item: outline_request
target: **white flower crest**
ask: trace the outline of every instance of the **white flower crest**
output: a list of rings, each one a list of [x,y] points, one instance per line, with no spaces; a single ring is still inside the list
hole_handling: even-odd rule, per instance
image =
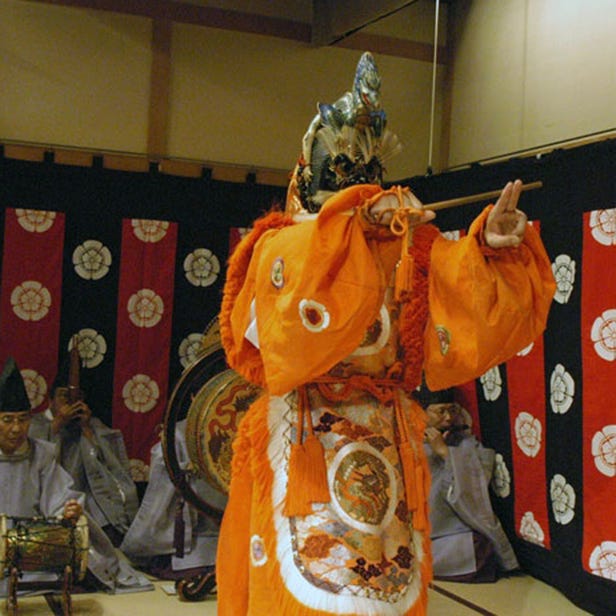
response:
[[[530,344],[519,351],[518,351],[516,355],[522,357],[528,355],[532,350],[534,346],[534,342],[530,343]]]
[[[498,366],[495,366],[486,372],[485,374],[480,377],[480,381],[483,387],[484,398],[488,401],[494,401],[498,399],[502,392],[502,380]]]
[[[51,228],[56,218],[56,212],[30,209],[24,209],[18,208],[16,211],[17,220],[21,227],[30,232],[39,233],[43,233]]]
[[[80,358],[84,367],[89,368],[94,368],[101,364],[105,357],[107,350],[107,344],[105,338],[95,330],[90,328],[85,328],[77,331],[77,346]],[[70,351],[73,347],[73,343],[74,335],[69,338],[68,350]]]
[[[541,449],[542,426],[539,420],[526,411],[522,411],[517,416],[515,422],[515,431],[517,443],[521,450],[529,457],[535,457]]]
[[[594,548],[589,558],[589,567],[594,575],[616,581],[616,542],[612,541],[604,541]]]
[[[266,550],[265,543],[261,536],[255,534],[251,537],[250,542],[250,554],[251,562],[254,567],[260,567],[266,564],[268,559]]]
[[[525,540],[538,545],[543,546],[545,537],[544,532],[537,520],[534,517],[534,513],[529,511],[524,514],[521,520],[519,533]]]
[[[601,316],[596,318],[591,329],[591,339],[594,344],[595,352],[603,359],[610,361],[616,360],[616,309],[610,309],[603,312]]]
[[[559,474],[555,474],[550,483],[550,497],[552,504],[552,510],[556,521],[563,525],[568,524],[573,519],[575,514],[576,494],[571,485],[566,481],[565,477]]]
[[[564,414],[569,410],[573,402],[575,391],[575,383],[572,377],[566,370],[562,364],[557,364],[552,373],[550,379],[550,402],[553,412],[559,414]]]
[[[186,368],[194,362],[203,348],[203,333],[191,333],[182,340],[178,349],[179,360],[183,368]]]
[[[607,246],[616,245],[616,209],[605,209],[592,211],[589,218],[589,224],[593,238],[600,243]]]
[[[151,289],[143,288],[129,298],[127,306],[130,320],[138,327],[150,328],[156,326],[160,321],[164,312],[164,303],[161,297]]]
[[[28,398],[33,409],[37,408],[45,400],[48,389],[47,384],[43,376],[35,370],[31,369],[23,369],[19,371],[21,373]]]
[[[385,346],[390,338],[391,332],[391,322],[389,312],[386,306],[383,303],[378,316],[370,330],[375,327],[378,334],[374,338],[367,333],[361,344],[350,355],[356,357],[370,355],[374,355],[382,350]]]
[[[109,268],[112,262],[112,258],[109,249],[98,240],[89,239],[76,247],[72,256],[72,260],[75,271],[81,278],[88,280],[98,280],[104,277],[109,272]]]
[[[164,238],[169,227],[169,222],[165,221],[142,219],[132,219],[131,222],[135,236],[140,240],[144,242],[155,243]]]
[[[148,376],[143,374],[136,374],[126,382],[122,390],[122,394],[126,407],[130,410],[136,413],[146,413],[152,410],[156,405],[160,396],[160,392],[158,384]]]
[[[133,481],[138,482],[145,482],[149,480],[150,468],[144,461],[136,458],[131,458],[129,461],[129,470]]]
[[[27,321],[39,321],[45,317],[48,313],[51,305],[51,295],[47,288],[37,281],[29,280],[23,282],[12,290],[11,297],[11,303],[15,314],[21,319]]]
[[[554,299],[561,304],[565,304],[568,302],[574,287],[576,263],[569,255],[561,254],[557,256],[552,264],[552,269],[556,284],[556,289]]]
[[[511,492],[511,480],[508,468],[502,454],[496,452],[494,467],[494,471],[491,485],[496,495],[501,498],[505,498],[509,496]]]
[[[330,323],[330,315],[326,307],[320,303],[313,300],[303,299],[299,302],[298,309],[302,324],[305,328],[312,332],[320,332],[326,329]]]
[[[217,257],[213,254],[211,250],[203,248],[196,249],[185,258],[183,265],[186,277],[189,282],[195,286],[207,287],[215,282],[220,272],[220,263]]]
[[[591,449],[594,459],[596,468],[603,474],[609,477],[616,477],[616,425],[605,425],[601,430],[595,433],[592,439]]]

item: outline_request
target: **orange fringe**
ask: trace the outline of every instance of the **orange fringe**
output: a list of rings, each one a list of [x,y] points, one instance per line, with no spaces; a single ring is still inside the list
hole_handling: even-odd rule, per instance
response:
[[[235,301],[243,286],[255,245],[262,235],[270,229],[278,229],[296,224],[290,216],[278,211],[272,211],[254,223],[253,229],[239,244],[229,259],[226,281],[224,287],[219,319],[221,342],[226,354],[229,365],[250,382],[263,387],[265,383],[263,363],[258,349],[246,342],[238,348],[231,327],[231,315]]]
[[[403,352],[404,374],[404,389],[409,393],[421,383],[421,375],[424,358],[423,344],[425,327],[427,322],[429,309],[428,302],[428,279],[430,263],[430,253],[432,244],[440,232],[434,225],[426,224],[415,229],[413,235],[413,245],[408,248],[409,258],[413,261],[412,276],[412,282],[408,284],[412,290],[412,294],[402,294],[402,299],[399,322],[400,342]]]
[[[298,389],[298,407],[297,442],[292,444],[290,454],[288,470],[288,484],[284,512],[286,517],[303,516],[312,513],[312,503],[321,503],[330,502],[331,498],[328,487],[324,448],[318,438],[313,431],[308,396],[305,385]],[[308,435],[303,439],[304,423],[307,423]]]

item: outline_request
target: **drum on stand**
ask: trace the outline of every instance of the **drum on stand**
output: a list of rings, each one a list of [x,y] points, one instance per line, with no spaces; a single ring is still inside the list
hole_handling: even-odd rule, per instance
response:
[[[15,568],[20,572],[46,572],[63,574],[67,566],[71,568],[74,580],[83,580],[87,569],[89,538],[87,519],[82,515],[75,524],[63,519],[47,518],[23,518],[0,515],[0,579]],[[9,520],[13,523],[9,529]]]

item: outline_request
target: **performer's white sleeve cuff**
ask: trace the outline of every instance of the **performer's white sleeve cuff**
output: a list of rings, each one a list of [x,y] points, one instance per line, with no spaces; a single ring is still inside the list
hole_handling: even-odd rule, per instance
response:
[[[250,322],[248,327],[245,332],[245,338],[253,344],[256,348],[260,348],[258,334],[256,315],[256,303],[254,299],[253,300],[250,307]]]

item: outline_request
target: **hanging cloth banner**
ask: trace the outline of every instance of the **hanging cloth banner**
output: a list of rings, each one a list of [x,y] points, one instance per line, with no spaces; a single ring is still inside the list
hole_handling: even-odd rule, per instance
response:
[[[582,563],[584,569],[598,576],[614,579],[613,563],[616,558],[616,501],[614,497],[616,486],[616,408],[614,404],[614,380],[616,376],[616,275],[616,231],[614,227],[616,209],[588,211],[584,215],[582,278],[581,337],[583,379],[582,386],[583,430],[583,534]]]
[[[118,298],[113,403],[113,426],[123,432],[129,459],[140,459],[149,463],[150,449],[160,436],[159,431],[168,395],[167,385],[171,342],[175,264],[177,241],[177,223],[162,221],[134,219],[124,219],[122,225],[121,265]]]
[[[523,539],[549,549],[550,541],[546,487],[546,427],[544,369],[544,344],[542,336],[533,343],[532,348],[509,360],[506,365],[508,389],[510,426],[512,446],[515,497],[514,497],[516,533]]]
[[[0,298],[0,360],[3,364],[9,355],[14,357],[23,376],[31,404],[36,411],[43,410],[46,403],[49,386],[57,371],[60,316],[62,297],[62,275],[65,222],[64,213],[36,210],[7,208],[5,217],[4,246]]]
[[[516,532],[522,539],[549,549],[550,545],[550,536],[547,504],[548,500],[546,484],[546,406],[544,344],[542,335],[535,342],[506,363],[507,383],[515,492],[514,513]],[[534,223],[535,228],[539,231],[539,223]]]

